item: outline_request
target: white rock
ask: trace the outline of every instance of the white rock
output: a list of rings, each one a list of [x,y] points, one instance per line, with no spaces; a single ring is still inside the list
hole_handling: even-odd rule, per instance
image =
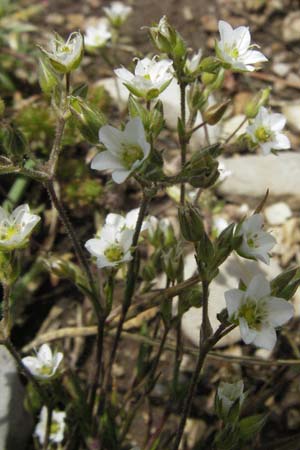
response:
[[[230,289],[237,288],[240,278],[247,285],[254,275],[261,273],[265,275],[269,281],[279,274],[281,270],[275,259],[271,259],[270,266],[241,258],[234,254],[226,260],[220,268],[220,273],[213,281],[210,286],[209,305],[209,315],[212,327],[215,331],[220,324],[217,318],[217,314],[223,310],[226,306],[224,292]],[[196,308],[192,307],[184,315],[182,319],[182,329],[184,334],[194,345],[198,346],[200,329],[202,318],[202,308]],[[220,347],[232,345],[240,341],[240,333],[238,327],[221,340],[216,347]],[[195,261],[194,254],[189,254],[186,259],[185,264],[185,278],[188,278],[194,274],[197,269]]]
[[[290,65],[286,63],[282,63],[278,62],[273,64],[273,72],[280,77],[284,77],[290,72],[291,68],[291,66]]]
[[[25,410],[23,405],[24,401],[24,388],[20,381],[18,372],[14,361],[10,354],[4,346],[0,346],[0,384],[1,388],[0,401],[0,448],[10,450],[24,450],[27,448],[28,440],[32,432],[32,420],[28,413]]]
[[[285,42],[291,42],[300,40],[300,12],[299,10],[297,11],[291,12],[287,15],[282,23],[282,35]]]
[[[280,225],[282,224],[288,219],[292,216],[292,212],[290,208],[286,203],[282,202],[278,202],[265,208],[264,214],[267,220],[270,225]]]
[[[282,108],[282,112],[285,117],[286,117],[287,121],[288,124],[293,128],[298,131],[300,131],[300,103],[298,100],[297,102],[285,104]]]
[[[221,134],[220,138],[226,140],[239,126],[243,121],[245,119],[245,115],[241,114],[234,116],[227,120],[223,122]],[[245,123],[237,132],[235,135],[235,139],[244,133],[245,133],[248,123]],[[226,163],[226,167],[227,169],[227,165]]]
[[[278,156],[270,155],[266,156],[258,155],[248,155],[237,157],[229,158],[225,160],[226,167],[233,174],[217,187],[218,192],[228,200],[239,203],[247,203],[251,206],[257,206],[258,202],[264,197],[267,189],[269,189],[269,201],[277,202],[284,201],[292,208],[296,209],[300,207],[300,153],[286,152],[280,152]]]

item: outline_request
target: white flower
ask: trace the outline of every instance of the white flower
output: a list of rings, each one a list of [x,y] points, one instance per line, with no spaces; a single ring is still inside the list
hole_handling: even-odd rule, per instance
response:
[[[290,149],[290,142],[287,136],[281,133],[285,125],[286,121],[285,117],[281,114],[277,113],[269,113],[265,107],[261,107],[256,117],[252,123],[248,126],[246,131],[254,143],[259,145],[264,155],[270,154],[271,150],[275,150]]]
[[[112,170],[112,178],[117,183],[122,183],[142,164],[149,155],[150,151],[150,145],[146,140],[144,125],[139,117],[129,120],[123,132],[111,126],[107,125],[101,127],[99,134],[99,139],[105,146],[107,150],[96,155],[92,161],[91,168],[97,170]]]
[[[80,32],[71,33],[66,42],[57,34],[53,38],[50,42],[50,47],[49,52],[41,47],[40,46],[41,51],[48,57],[53,67],[59,72],[66,73],[70,72],[78,67],[81,61],[83,54],[83,38]]]
[[[95,25],[91,25],[86,28],[86,33],[84,39],[85,45],[88,49],[92,49],[104,47],[109,39],[110,39],[112,35],[107,22],[105,19],[100,19]]]
[[[40,216],[30,213],[29,205],[25,204],[18,207],[9,215],[1,206],[0,208],[0,251],[10,251],[15,249],[20,248],[27,244],[30,235],[33,229],[40,220]]]
[[[134,231],[135,230],[140,208],[136,208],[128,212],[125,217],[119,214],[111,213],[110,213],[106,216],[105,225],[111,225],[117,227],[119,231],[121,231],[125,229],[133,230]],[[147,230],[149,225],[147,220],[142,223],[141,231],[143,231]]]
[[[110,21],[114,26],[119,26],[123,24],[131,13],[133,9],[129,6],[117,1],[118,2],[112,2],[110,6],[108,7],[103,7],[103,9],[106,15]]]
[[[221,182],[222,182],[227,178],[232,175],[232,171],[228,170],[225,165],[223,161],[220,161],[219,163],[218,170],[220,174],[218,180],[216,181]]]
[[[218,237],[221,233],[221,232],[227,228],[229,224],[228,224],[227,220],[222,217],[215,217],[213,220],[213,230],[216,234]]]
[[[115,267],[122,263],[130,261],[132,257],[130,249],[132,242],[134,231],[126,228],[120,231],[119,223],[114,225],[110,224],[107,224],[102,228],[100,237],[91,239],[86,242],[85,246],[92,256],[96,257],[96,263],[99,268],[108,267]]]
[[[268,60],[262,53],[256,50],[252,50],[250,45],[251,39],[250,33],[248,28],[243,26],[233,29],[230,24],[224,21],[219,21],[219,29],[221,40],[216,43],[216,52],[219,59],[233,70],[244,71],[255,71],[253,64],[266,61]]]
[[[63,358],[63,354],[59,352],[53,354],[48,344],[43,344],[38,351],[36,357],[30,357],[32,356],[24,357],[22,360],[23,363],[31,373],[34,376],[41,379],[46,379],[50,378],[54,376]]]
[[[129,71],[125,68],[116,69],[115,72],[118,77],[123,81],[128,90],[136,96],[148,99],[152,99],[158,96],[170,83],[173,77],[171,71],[172,61],[166,59],[157,61],[156,57],[151,59],[146,57],[145,59],[138,60],[134,74]]]
[[[276,333],[275,328],[281,326],[293,317],[294,310],[293,305],[284,299],[271,296],[271,289],[269,284],[263,275],[259,274],[253,278],[245,291],[234,289],[225,292],[225,297],[228,313],[230,320],[238,322],[242,339],[247,344],[252,343],[258,347],[264,348],[268,350],[272,350],[276,342]]]
[[[64,438],[65,424],[65,420],[66,414],[64,411],[60,411],[54,410],[52,413],[52,418],[50,430],[49,441],[52,443],[61,443]],[[47,426],[48,410],[44,405],[40,414],[40,420],[37,425],[35,429],[34,433],[38,438],[41,445],[44,444]]]
[[[186,62],[185,63],[184,69],[186,73],[192,75],[197,73],[199,69],[199,66],[202,55],[202,51],[200,48],[197,53],[192,56],[191,58],[187,58]]]
[[[237,234],[238,236],[242,236],[242,241],[241,245],[238,250],[238,252],[241,256],[246,257],[253,259],[257,259],[267,264],[270,262],[269,253],[276,243],[275,238],[271,235],[263,230],[263,216],[260,214],[255,214],[250,217],[242,222],[241,227],[238,229]]]
[[[217,394],[218,398],[222,403],[222,414],[228,414],[231,408],[235,402],[239,399],[240,407],[245,399],[245,395],[243,392],[244,388],[244,384],[242,380],[235,383],[231,383],[221,382],[217,390]]]

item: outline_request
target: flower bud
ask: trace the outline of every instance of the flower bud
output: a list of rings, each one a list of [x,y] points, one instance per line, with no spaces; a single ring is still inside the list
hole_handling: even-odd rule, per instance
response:
[[[184,41],[180,35],[169,23],[165,15],[160,20],[158,24],[154,26],[149,29],[151,39],[154,44],[158,50],[171,56],[174,60],[178,60],[183,59],[186,53],[186,45]]]
[[[223,67],[219,68],[217,72],[215,73],[204,72],[201,77],[202,83],[207,86],[208,93],[210,93],[214,90],[220,89],[222,86],[224,81],[225,75],[225,71]]]
[[[26,151],[27,143],[24,135],[19,128],[12,124],[3,129],[2,141],[4,149],[9,157],[14,163],[18,163],[22,160],[24,155]]]
[[[206,72],[214,74],[216,74],[221,66],[221,63],[215,58],[210,56],[203,59],[202,60],[200,64],[200,67],[202,72]]]
[[[180,245],[176,245],[164,252],[163,257],[163,266],[168,278],[173,282],[182,276],[183,270],[183,258],[182,249]]]
[[[204,106],[207,101],[208,96],[207,96],[198,82],[195,82],[192,87],[192,88],[187,91],[187,100],[189,108],[191,111],[198,110],[202,110]]]
[[[218,388],[216,396],[215,405],[216,412],[221,419],[227,422],[229,418],[232,423],[236,422],[239,418],[240,408],[245,398],[245,394],[243,392],[244,388],[244,384],[242,380],[235,383],[229,383],[221,382]]]
[[[0,99],[0,119],[3,115],[5,110],[5,103],[1,97]]]
[[[46,50],[39,46],[40,50],[48,57],[49,61],[54,69],[58,72],[63,73],[69,73],[74,70],[78,67],[82,59],[83,55],[83,37],[80,32],[72,32],[65,43],[62,37],[56,34],[50,43],[50,49]]]
[[[228,100],[223,102],[213,105],[207,109],[207,110],[202,113],[203,117],[203,120],[210,125],[214,125],[220,121],[224,114],[230,102],[230,100]]]
[[[166,16],[164,16],[160,19],[159,23],[153,26],[149,29],[151,39],[154,44],[159,51],[169,54],[172,53],[172,49],[176,44],[176,32],[174,28],[169,24]]]
[[[106,122],[105,116],[96,108],[86,101],[78,97],[71,97],[70,102],[70,109],[73,116],[77,121],[79,129],[83,137],[88,141],[93,144],[99,143],[99,130]]]
[[[199,51],[190,58],[187,58],[185,62],[184,69],[186,75],[189,75],[195,77],[199,75],[201,69],[200,65],[200,61],[202,56],[202,50],[200,49]]]
[[[261,106],[265,106],[268,101],[270,94],[271,88],[269,87],[259,91],[246,105],[245,110],[245,114],[248,119],[251,119],[256,117]]]
[[[188,182],[194,187],[199,187],[206,188],[213,185],[217,180],[219,176],[218,165],[219,164],[217,160],[207,152],[197,152],[192,155],[190,162],[186,166],[184,170],[188,176]]]
[[[0,252],[0,283],[7,284],[5,285],[10,285],[14,283],[18,277],[19,275],[19,268],[17,263],[13,262],[13,257],[11,253],[7,252]]]
[[[39,60],[38,78],[40,86],[42,90],[45,94],[51,94],[53,90],[57,85],[60,81],[58,76],[54,71],[48,61],[43,55]]]
[[[199,208],[195,207],[190,204],[186,204],[185,206],[181,206],[178,210],[178,214],[181,232],[183,236],[187,241],[196,242],[200,240],[203,236],[204,228],[202,219]]]

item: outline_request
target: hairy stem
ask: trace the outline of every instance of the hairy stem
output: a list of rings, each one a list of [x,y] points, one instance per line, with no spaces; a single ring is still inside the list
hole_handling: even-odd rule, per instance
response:
[[[48,407],[47,412],[47,421],[45,433],[44,439],[43,450],[48,450],[50,433],[51,432],[52,416],[53,411],[52,408]]]
[[[11,290],[9,285],[5,283],[2,284],[3,290],[3,296],[2,303],[3,305],[2,310],[3,314],[3,318],[5,333],[10,334],[10,292]]]
[[[151,197],[144,193],[138,217],[132,242],[133,252],[133,257],[129,265],[127,276],[126,283],[124,298],[120,319],[118,325],[116,334],[109,362],[107,375],[109,380],[113,363],[115,359],[117,349],[122,331],[123,325],[129,308],[131,304],[133,294],[134,294],[136,279],[137,275],[136,271],[137,255],[137,246],[140,233],[142,225]]]
[[[181,120],[183,128],[183,136],[180,136],[181,154],[181,167],[183,168],[184,165],[186,161],[187,142],[186,135],[186,104],[185,106],[186,100],[186,87],[185,83],[181,82],[180,85],[180,93],[181,115]],[[185,201],[185,183],[181,183],[180,194],[180,203],[183,205]]]
[[[53,181],[49,181],[44,184],[49,193],[50,198],[58,212],[60,218],[63,223],[73,245],[73,247],[79,262],[86,275],[86,277],[89,283],[92,295],[90,297],[93,303],[94,309],[99,321],[102,319],[100,304],[98,300],[99,299],[99,295],[96,289],[94,280],[89,265],[88,261],[86,257],[73,227],[64,208],[55,191]]]
[[[24,365],[21,357],[9,338],[7,336],[1,343],[6,347],[15,360],[21,372],[23,372],[27,378],[32,383],[39,394],[44,403],[49,408],[53,407],[52,406],[52,399],[49,398],[48,395],[40,384],[25,365]]]
[[[212,349],[215,344],[227,334],[232,331],[235,326],[236,325],[232,325],[227,328],[224,324],[221,324],[214,334],[210,337],[203,343],[202,338],[202,334],[200,331],[200,344],[198,356],[195,369],[191,380],[185,400],[178,429],[175,437],[175,441],[172,450],[178,450],[181,441],[185,426],[191,406],[193,397],[195,392],[199,375],[205,361],[208,352]]]

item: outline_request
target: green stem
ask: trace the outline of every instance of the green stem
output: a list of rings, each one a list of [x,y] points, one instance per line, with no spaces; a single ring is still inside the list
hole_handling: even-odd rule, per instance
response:
[[[200,332],[200,343],[198,356],[195,369],[189,386],[187,396],[186,395],[180,422],[175,438],[175,441],[172,450],[178,450],[181,441],[185,426],[191,406],[193,398],[197,384],[199,375],[205,361],[207,355],[209,351],[213,348],[215,344],[227,334],[236,326],[232,325],[227,328],[224,324],[221,324],[214,334],[203,343],[202,338],[202,332]]]
[[[135,289],[136,278],[137,248],[138,241],[142,225],[151,197],[144,193],[142,203],[140,209],[138,218],[132,242],[133,252],[133,257],[129,265],[127,276],[124,298],[122,306],[122,310],[111,354],[108,373],[110,373],[115,357],[124,322],[129,308],[131,304],[132,297]]]
[[[47,412],[47,421],[45,435],[44,439],[43,450],[48,450],[50,433],[51,431],[52,417],[53,409],[48,407]]]
[[[181,120],[183,128],[183,136],[180,137],[181,153],[181,167],[183,168],[184,165],[186,161],[187,144],[186,135],[186,104],[185,106],[186,100],[186,87],[185,83],[180,82],[180,94],[181,116]],[[183,206],[184,205],[185,201],[185,183],[181,183],[180,196],[180,202]]]
[[[3,319],[5,332],[8,336],[10,333],[10,292],[11,290],[9,285],[5,283],[2,284],[3,290],[2,308],[3,314]]]
[[[15,360],[21,372],[23,372],[26,376],[29,381],[33,384],[40,396],[44,403],[48,408],[52,408],[52,401],[44,390],[40,384],[36,379],[31,373],[28,368],[24,365],[22,360],[18,352],[8,337],[6,337],[1,343],[6,347]]]
[[[96,289],[94,279],[90,269],[88,261],[86,257],[73,227],[64,208],[57,195],[55,191],[53,181],[49,180],[51,181],[46,182],[45,186],[54,205],[58,212],[60,218],[64,225],[73,245],[74,250],[76,254],[78,260],[81,266],[85,273],[90,286],[91,292],[90,298],[93,304],[94,309],[99,321],[103,320],[102,319],[101,309],[99,299],[99,295]]]
[[[55,174],[58,161],[61,150],[61,143],[65,126],[66,122],[66,121],[63,115],[61,115],[58,120],[57,122],[54,142],[51,151],[48,163],[48,167],[49,173],[52,178]]]
[[[225,139],[224,145],[228,144],[230,141],[235,135],[242,127],[247,121],[248,119],[246,116],[241,122],[237,128],[232,132],[226,140]]]

